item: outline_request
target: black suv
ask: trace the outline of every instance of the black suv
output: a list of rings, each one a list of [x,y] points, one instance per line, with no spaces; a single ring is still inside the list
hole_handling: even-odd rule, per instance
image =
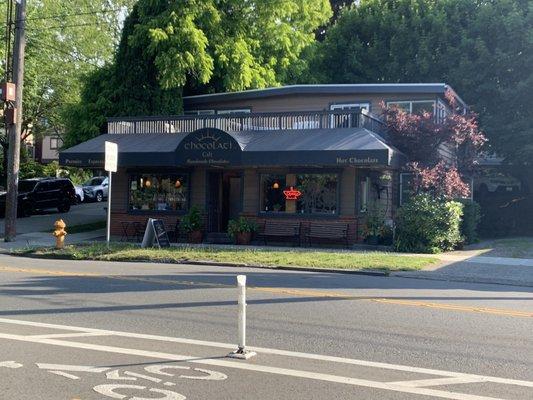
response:
[[[37,210],[41,210],[53,208],[57,208],[59,212],[68,212],[72,204],[76,204],[76,198],[75,189],[71,181],[65,178],[35,178],[33,179],[20,180],[18,186],[18,215],[23,216],[28,216],[32,214]],[[0,210],[5,213],[6,192],[0,195]]]

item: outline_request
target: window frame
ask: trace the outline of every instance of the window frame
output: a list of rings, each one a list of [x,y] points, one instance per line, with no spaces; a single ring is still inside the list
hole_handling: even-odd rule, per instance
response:
[[[368,213],[368,205],[370,202],[371,184],[371,180],[370,175],[366,174],[358,180],[357,195],[356,199],[358,199],[357,204],[357,214],[364,213]],[[365,196],[361,192],[363,182],[365,185]]]
[[[127,213],[131,215],[183,215],[187,214],[191,206],[191,171],[187,170],[183,172],[179,170],[177,171],[160,172],[152,171],[127,171],[128,179],[128,184],[126,192],[126,205]],[[166,176],[174,175],[187,176],[187,183],[186,208],[182,210],[147,210],[131,209],[131,197],[130,193],[131,189],[131,183],[134,176],[138,176],[141,175],[168,175]]]
[[[251,113],[251,109],[249,108],[239,108],[235,109],[217,109],[216,112],[217,115],[224,115],[243,114],[249,114]]]
[[[341,110],[348,110],[358,108],[362,109],[366,109],[367,112],[370,112],[371,103],[367,101],[361,101],[361,102],[339,103],[334,103],[330,104],[329,109],[330,111]]]
[[[341,187],[342,171],[334,170],[326,170],[322,171],[312,170],[313,171],[300,170],[284,172],[279,172],[273,171],[263,170],[258,172],[258,205],[259,211],[257,215],[261,217],[284,218],[314,218],[319,219],[324,218],[331,219],[340,217],[341,193]],[[262,203],[263,189],[262,185],[263,181],[263,175],[289,175],[287,174],[302,175],[335,175],[337,180],[336,183],[336,204],[335,213],[301,213],[297,212],[293,213],[270,211],[264,211],[262,208]]]
[[[391,100],[386,102],[387,109],[391,107],[391,105],[401,104],[405,104],[409,103],[409,114],[413,114],[413,104],[418,103],[432,103],[433,105],[433,115],[436,115],[437,111],[437,101],[434,99],[429,99],[425,100]]]
[[[57,137],[50,137],[50,150],[58,150],[60,148],[60,144],[59,143],[61,140],[61,138]],[[55,147],[51,144],[54,142],[55,142]]]
[[[197,109],[193,110],[185,110],[184,113],[185,116],[201,116],[214,115],[216,114],[214,109]]]

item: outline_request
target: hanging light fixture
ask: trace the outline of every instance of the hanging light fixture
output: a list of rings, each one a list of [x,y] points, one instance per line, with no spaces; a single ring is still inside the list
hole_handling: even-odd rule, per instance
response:
[[[179,178],[175,181],[175,188],[180,188],[182,184]]]
[[[273,189],[279,189],[280,186],[278,182],[276,181],[275,181],[272,186]]]

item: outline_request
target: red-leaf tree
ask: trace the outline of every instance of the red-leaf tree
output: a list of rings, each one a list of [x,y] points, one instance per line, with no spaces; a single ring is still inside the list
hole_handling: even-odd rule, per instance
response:
[[[412,114],[395,107],[388,108],[383,106],[385,119],[392,143],[409,158],[410,162],[406,168],[414,174],[413,184],[415,192],[430,192],[436,196],[448,198],[465,197],[469,195],[469,187],[465,182],[465,176],[471,175],[475,167],[475,158],[486,140],[484,135],[479,129],[476,113],[461,113],[451,92],[446,94],[449,105],[446,113],[436,112],[424,112],[420,114]]]

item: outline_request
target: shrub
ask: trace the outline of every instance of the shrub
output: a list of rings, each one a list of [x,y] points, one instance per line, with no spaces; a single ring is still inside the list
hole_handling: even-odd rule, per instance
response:
[[[463,211],[463,215],[461,223],[461,233],[464,238],[466,244],[476,243],[479,239],[477,229],[479,223],[481,219],[481,208],[479,204],[473,201],[468,201],[464,203]]]
[[[397,222],[396,235],[394,244],[397,251],[406,252],[435,253],[453,249],[462,242],[460,227],[463,205],[459,202],[440,199],[436,199],[427,194],[414,195],[408,203],[399,208]]]
[[[249,232],[251,233],[257,231],[257,225],[255,221],[249,220],[242,216],[235,220],[230,220],[228,223],[228,233],[231,238],[235,239],[238,233],[244,233]]]
[[[203,222],[202,217],[200,210],[197,206],[192,206],[187,214],[183,218],[181,224],[184,230],[184,231],[188,233],[201,230],[203,226]]]

